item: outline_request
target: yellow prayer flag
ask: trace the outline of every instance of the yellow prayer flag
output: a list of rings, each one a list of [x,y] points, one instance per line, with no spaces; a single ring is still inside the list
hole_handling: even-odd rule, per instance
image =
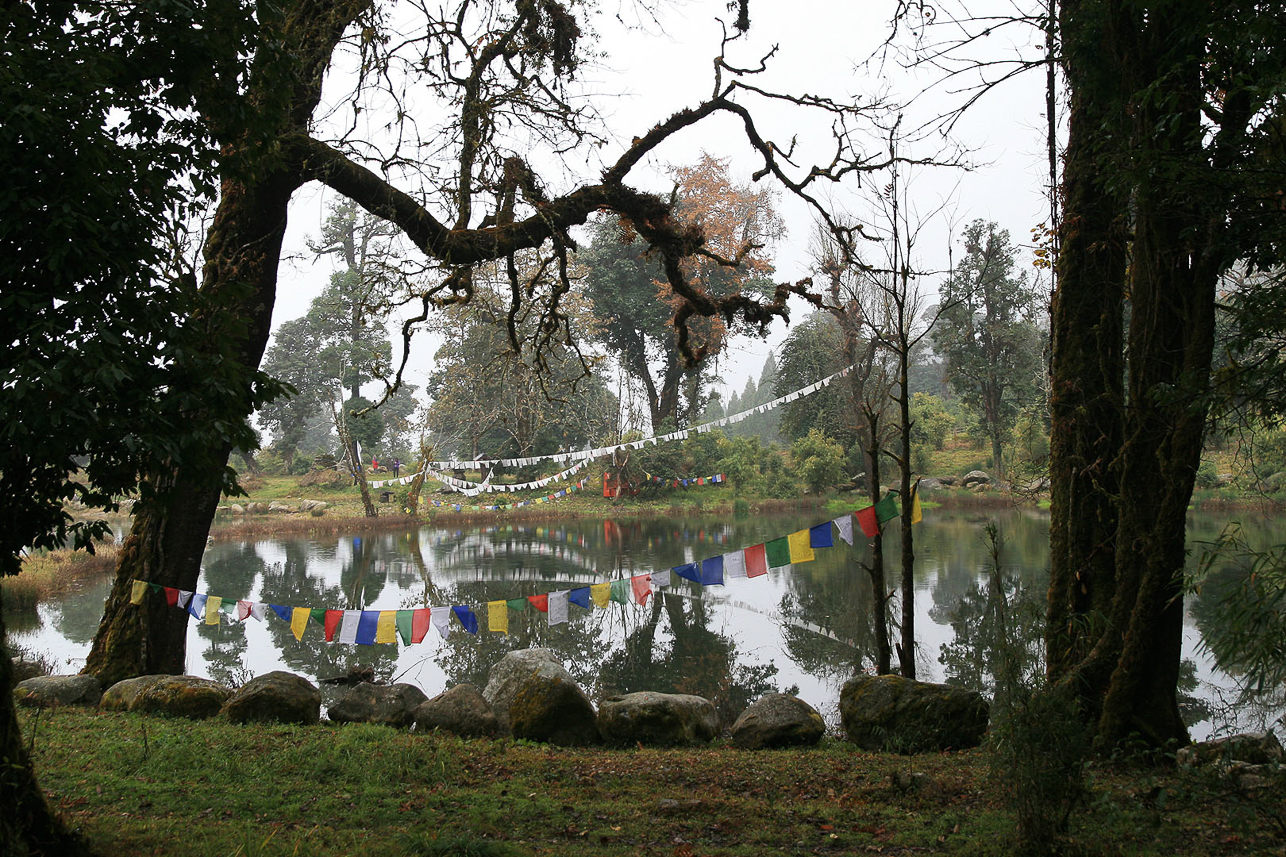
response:
[[[610,605],[611,589],[611,582],[594,584],[590,588],[590,592],[593,603],[602,608],[606,608]]]
[[[215,625],[219,624],[219,612],[222,601],[221,596],[208,596],[205,606],[204,624],[211,625]]]
[[[396,643],[396,610],[387,610],[379,612],[377,623],[375,644]]]
[[[131,604],[137,605],[141,604],[148,585],[146,581],[136,580],[132,583]]]
[[[810,532],[807,528],[788,535],[789,557],[791,564],[815,560],[815,553],[810,543]]]
[[[502,600],[488,602],[488,630],[492,632],[508,633],[508,606],[507,601]]]
[[[292,612],[291,619],[291,629],[296,639],[301,640],[310,618],[311,612],[310,608],[299,607],[295,607]]]
[[[912,490],[912,502],[910,516],[910,523],[913,524],[919,523],[922,519],[922,509],[918,492],[918,483]]]

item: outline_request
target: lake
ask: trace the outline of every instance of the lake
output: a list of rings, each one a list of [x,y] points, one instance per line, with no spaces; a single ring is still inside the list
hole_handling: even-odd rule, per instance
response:
[[[545,613],[509,610],[509,634],[488,632],[487,601],[532,596],[657,571],[743,549],[825,521],[826,514],[754,515],[741,518],[674,516],[624,521],[580,519],[554,525],[496,524],[452,527],[447,519],[413,529],[358,537],[280,538],[215,543],[205,555],[198,592],[292,607],[383,610],[468,605],[476,611],[481,629],[472,636],[453,617],[448,639],[432,628],[420,644],[350,645],[325,641],[321,624],[311,623],[300,641],[271,610],[266,620],[189,625],[188,673],[234,684],[270,670],[286,669],[314,680],[342,675],[351,667],[370,665],[379,677],[414,683],[431,696],[460,681],[484,687],[488,669],[509,649],[549,646],[594,697],[642,689],[699,694],[712,699],[729,718],[764,691],[795,691],[837,727],[839,689],[855,669],[871,666],[870,583],[862,565],[870,560],[870,548],[858,529],[852,548],[835,536],[835,547],[816,549],[816,560],[773,569],[765,576],[703,587],[676,577],[643,606],[632,602],[587,610],[572,604],[567,623],[550,627]],[[916,529],[917,668],[922,679],[953,682],[991,692],[985,614],[991,578],[984,526],[991,519],[1001,530],[1003,591],[1028,653],[1035,659],[1048,569],[1048,514],[1031,508],[930,510]],[[1214,669],[1200,632],[1211,611],[1200,597],[1188,599],[1185,623],[1184,710],[1195,739],[1231,729],[1262,728],[1282,714],[1280,688],[1265,701],[1239,701],[1235,679]],[[41,605],[37,616],[7,617],[13,642],[56,659],[60,671],[75,672],[84,662],[110,583],[105,580],[61,601]],[[1261,548],[1282,540],[1280,522],[1247,513],[1238,515],[1250,543]],[[1194,562],[1227,521],[1194,515],[1188,524]],[[900,541],[896,531],[886,538],[887,579],[897,580]]]

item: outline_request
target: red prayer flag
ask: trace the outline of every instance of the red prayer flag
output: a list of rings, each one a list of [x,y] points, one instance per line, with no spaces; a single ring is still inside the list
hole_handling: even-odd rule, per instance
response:
[[[539,611],[543,613],[548,613],[548,593],[544,594],[529,596],[528,601]]]
[[[858,522],[864,535],[869,538],[873,537],[880,532],[875,506],[870,506],[855,513]]]
[[[767,574],[768,568],[765,547],[764,543],[744,549],[744,553],[747,577],[751,578]]]
[[[648,574],[632,576],[631,581],[634,595],[638,604],[645,605],[648,597],[651,595],[651,575]]]
[[[176,588],[166,586],[164,590],[166,601],[169,606],[174,607],[178,605],[178,598],[179,590]]]
[[[413,611],[412,624],[412,644],[420,644],[431,625],[431,608],[421,608]]]
[[[324,637],[326,642],[333,642],[335,633],[341,622],[343,615],[343,611],[338,609],[329,609],[325,611],[324,622]]]

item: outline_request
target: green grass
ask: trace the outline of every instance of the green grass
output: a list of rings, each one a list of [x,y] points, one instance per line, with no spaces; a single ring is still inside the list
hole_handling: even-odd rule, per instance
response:
[[[980,855],[1005,853],[1013,823],[980,750],[909,758],[861,752],[842,740],[804,751],[746,752],[720,744],[697,750],[571,750],[522,742],[463,741],[447,736],[411,734],[376,726],[242,726],[67,709],[23,717],[24,739],[31,741],[40,782],[63,817],[105,855],[170,854],[248,857],[259,855],[753,855],[772,853],[934,853]],[[1079,813],[1073,854],[1168,854],[1280,853],[1285,840],[1267,817],[1217,799],[1170,772],[1113,768],[1093,776],[1092,807]],[[892,773],[909,769],[929,775],[931,789],[903,791],[892,784]],[[1281,794],[1266,802],[1280,810]]]

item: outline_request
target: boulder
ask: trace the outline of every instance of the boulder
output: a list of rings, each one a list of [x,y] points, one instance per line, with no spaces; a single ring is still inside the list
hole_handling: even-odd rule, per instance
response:
[[[630,746],[638,744],[662,746],[681,746],[707,743],[719,733],[719,717],[713,704],[700,696],[643,691],[611,697],[601,702],[597,719],[598,729],[604,741],[613,745]]]
[[[239,504],[234,503],[229,505],[229,510],[230,514],[235,515],[245,515],[245,508]]]
[[[452,733],[465,738],[494,737],[499,731],[498,720],[480,691],[471,684],[460,684],[419,705],[414,711],[414,725],[417,732],[439,730]]]
[[[269,502],[268,509],[270,512],[285,513],[294,513],[298,511],[298,507],[275,500]]]
[[[14,700],[21,705],[33,707],[48,707],[68,705],[97,706],[102,696],[102,688],[97,678],[91,675],[64,675],[62,676],[39,676],[27,679],[18,683],[13,692]]]
[[[483,695],[497,719],[501,732],[510,731],[509,711],[513,700],[526,682],[537,675],[545,679],[558,678],[575,686],[574,680],[551,650],[539,647],[508,652],[490,671]]]
[[[933,477],[921,477],[917,484],[917,490],[921,492],[941,490],[949,484],[945,479],[940,479]]]
[[[159,713],[196,719],[206,719],[217,715],[233,691],[229,688],[211,680],[188,676],[163,676],[138,691],[128,709],[146,713]]]
[[[136,697],[140,692],[161,680],[170,677],[165,675],[148,675],[123,680],[115,683],[104,692],[99,703],[100,710],[109,711],[121,711],[130,710]]]
[[[738,718],[732,727],[731,736],[734,745],[744,749],[764,749],[817,744],[825,733],[825,723],[820,714],[810,705],[797,697],[787,694],[775,693],[763,696],[748,707]]]
[[[908,753],[930,752],[979,746],[986,731],[989,715],[989,705],[978,692],[941,684],[921,682],[893,675],[880,676],[858,676],[849,680],[841,690],[840,713],[844,729],[849,740],[866,750]]]
[[[259,722],[275,722],[316,724],[320,718],[321,694],[319,688],[303,677],[284,671],[274,671],[252,679],[232,694],[222,707],[221,714],[234,723]]]
[[[396,727],[410,727],[414,721],[416,708],[427,700],[427,695],[417,687],[407,684],[380,685],[364,682],[352,687],[341,696],[337,703],[328,709],[328,717],[335,722],[357,722],[381,724]]]
[[[509,706],[510,731],[514,737],[564,746],[583,746],[597,743],[599,735],[595,710],[587,695],[571,678],[538,672],[524,682]]]
[[[299,511],[304,512],[311,513],[315,511],[323,511],[328,507],[328,503],[324,501],[304,499],[299,502]]]
[[[269,510],[268,504],[256,501],[246,503],[245,510],[247,514],[267,514]]]
[[[977,469],[966,474],[961,480],[961,487],[970,488],[976,485],[990,485],[992,479],[983,471]]]
[[[1176,762],[1183,767],[1214,762],[1225,763],[1244,763],[1250,765],[1259,765],[1279,763],[1283,760],[1283,748],[1273,731],[1239,734],[1230,737],[1197,743],[1180,749],[1176,755]]]

